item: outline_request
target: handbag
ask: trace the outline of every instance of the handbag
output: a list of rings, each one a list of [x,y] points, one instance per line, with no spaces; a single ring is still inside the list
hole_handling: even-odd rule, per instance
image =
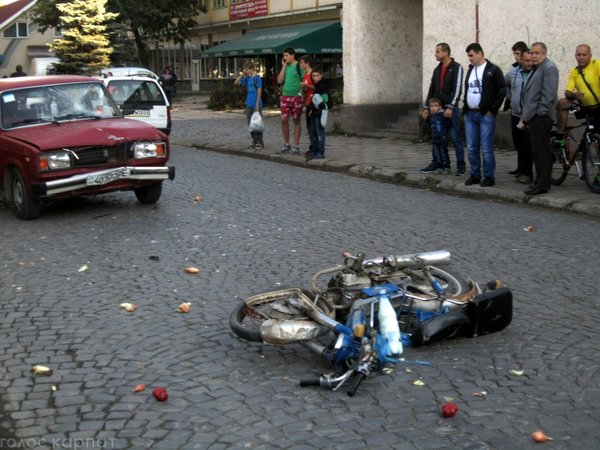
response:
[[[264,132],[265,128],[265,124],[262,116],[259,111],[255,111],[252,115],[249,124],[249,131],[252,132]]]

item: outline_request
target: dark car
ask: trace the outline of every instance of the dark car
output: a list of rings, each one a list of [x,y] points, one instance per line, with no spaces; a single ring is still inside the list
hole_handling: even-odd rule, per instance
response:
[[[166,165],[170,152],[168,136],[151,125],[135,120],[125,119],[101,80],[78,76],[43,76],[0,79],[0,189],[4,190],[5,201],[14,207],[15,214],[22,219],[32,219],[40,214],[40,202],[44,200],[132,189],[141,203],[153,203],[159,200],[162,190],[162,181],[174,179],[175,169]]]

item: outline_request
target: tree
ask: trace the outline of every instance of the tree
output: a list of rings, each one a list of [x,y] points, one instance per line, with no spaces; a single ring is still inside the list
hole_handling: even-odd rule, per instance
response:
[[[206,10],[203,0],[163,0],[155,2],[149,2],[145,0],[109,0],[109,10],[120,13],[122,22],[127,24],[130,32],[134,38],[139,57],[143,64],[147,66],[149,62],[148,53],[148,41],[171,41],[177,43],[183,43],[191,37],[191,32],[197,23],[195,17]]]
[[[55,66],[57,73],[93,74],[108,66],[110,61],[109,56],[111,52],[110,43],[107,37],[106,28],[106,22],[116,18],[119,14],[106,12],[106,0],[72,0],[55,6],[60,13],[59,26],[63,33],[62,38],[56,39],[50,46],[59,59]]]
[[[149,66],[148,41],[171,41],[177,43],[183,43],[191,37],[191,32],[197,23],[195,17],[206,10],[203,0],[163,0],[159,1],[137,0],[107,0],[107,10],[119,14],[117,21],[110,26],[111,30],[125,30],[134,39],[139,58],[143,65]],[[65,3],[73,3],[69,0],[39,0],[33,10],[33,20],[40,26],[41,32],[50,27],[55,27],[59,26],[60,14],[56,6]],[[123,37],[121,33],[116,33],[112,43],[115,47],[122,43]]]

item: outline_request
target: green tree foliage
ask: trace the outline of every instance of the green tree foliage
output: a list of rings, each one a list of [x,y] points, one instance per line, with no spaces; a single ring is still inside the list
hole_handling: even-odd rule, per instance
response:
[[[49,46],[59,59],[55,66],[58,73],[84,74],[95,74],[110,64],[109,56],[112,50],[106,32],[106,23],[116,18],[118,14],[106,12],[106,0],[72,0],[65,3],[57,4],[56,7],[60,13],[59,25],[63,34],[62,38],[57,39]]]
[[[195,18],[201,13],[206,11],[203,0],[162,0],[158,1],[146,0],[107,0],[107,11],[119,14],[116,22],[110,25],[110,30],[116,32],[110,36],[115,47],[122,47],[123,41],[123,30],[127,30],[127,35],[133,37],[138,54],[139,59],[143,65],[148,65],[148,43],[154,41],[171,41],[177,43],[182,43],[189,39],[193,28],[196,24]],[[57,8],[57,4],[72,3],[72,0],[39,0],[33,10],[34,21],[39,24],[42,31],[50,27],[58,27],[60,20],[60,13]]]

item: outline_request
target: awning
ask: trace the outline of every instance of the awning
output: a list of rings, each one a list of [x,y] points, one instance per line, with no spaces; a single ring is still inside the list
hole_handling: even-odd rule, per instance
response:
[[[342,31],[340,21],[303,24],[252,31],[238,38],[231,40],[202,52],[201,57],[205,58],[212,57],[245,56],[272,54],[281,54],[286,47],[293,47],[297,54],[342,54]]]

